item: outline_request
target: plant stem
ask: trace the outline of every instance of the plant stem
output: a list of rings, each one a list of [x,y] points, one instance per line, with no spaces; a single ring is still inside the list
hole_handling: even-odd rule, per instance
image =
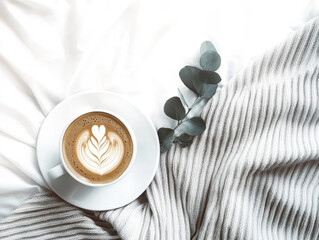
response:
[[[198,95],[194,102],[191,106],[192,107],[188,107],[187,105],[188,109],[184,117],[185,120],[186,117],[192,109],[194,105],[199,98],[199,97]],[[172,130],[174,130],[181,124],[185,121],[182,120],[178,120],[177,126]]]
[[[184,118],[186,118],[186,117],[192,109],[193,108],[193,104],[189,109],[188,107],[188,110]],[[196,98],[196,100],[197,100],[197,99]]]

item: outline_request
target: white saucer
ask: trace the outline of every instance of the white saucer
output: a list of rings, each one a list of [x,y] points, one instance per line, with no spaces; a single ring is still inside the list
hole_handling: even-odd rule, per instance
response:
[[[156,130],[150,119],[145,116],[141,111],[120,95],[110,92],[102,91],[104,92],[87,92],[74,95],[58,104],[50,113],[46,118],[42,125],[38,135],[37,144],[37,157],[41,172],[46,181],[53,191],[63,199],[68,202],[78,207],[90,210],[107,210],[117,208],[126,205],[141,195],[152,181],[159,163],[160,148]],[[59,164],[61,160],[59,156],[59,140],[66,123],[70,122],[76,116],[85,111],[89,111],[93,109],[109,110],[122,116],[131,127],[135,134],[137,142],[137,152],[136,159],[128,173],[120,180],[113,184],[102,187],[93,187],[86,186],[76,181],[68,173],[55,180],[51,180],[48,175],[48,170]]]

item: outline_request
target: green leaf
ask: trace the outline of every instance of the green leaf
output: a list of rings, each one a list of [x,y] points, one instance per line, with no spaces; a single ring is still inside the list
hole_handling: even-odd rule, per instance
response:
[[[161,128],[157,131],[160,143],[160,150],[161,152],[165,152],[171,147],[173,142],[175,138],[174,134],[174,130],[169,128]]]
[[[201,55],[205,52],[209,50],[212,50],[217,52],[217,51],[214,45],[209,41],[205,41],[201,44],[200,49],[200,53]]]
[[[201,56],[200,59],[200,64],[203,69],[211,71],[215,71],[220,67],[221,61],[220,55],[218,53],[214,45],[209,41],[206,41],[201,44],[200,51]]]
[[[165,102],[164,109],[165,114],[173,119],[178,120],[180,120],[184,118],[185,116],[185,110],[181,101],[179,97],[173,97],[169,99]]]
[[[205,90],[206,86],[206,84],[218,84],[221,80],[221,79],[218,73],[210,71],[202,70],[198,68],[190,66],[185,66],[180,72],[180,77],[184,84],[197,95],[202,96],[206,98],[210,98],[215,93],[211,89],[215,87],[210,87],[207,91]]]
[[[175,139],[175,141],[179,143],[183,148],[186,147],[190,146],[192,144],[193,140],[194,137],[189,135],[185,133],[186,134],[183,134]]]
[[[206,129],[206,125],[203,119],[199,117],[193,117],[183,122],[181,125],[184,132],[185,133],[189,135],[194,136],[201,134]]]
[[[216,92],[217,88],[217,82],[218,84],[221,80],[221,79],[218,73],[214,72],[206,71],[202,71],[198,79],[194,79],[193,81],[193,85],[194,85],[197,92],[199,96],[200,96],[207,99],[211,98]]]
[[[212,50],[207,50],[201,55],[200,60],[200,65],[203,69],[211,71],[215,71],[219,68],[221,64],[221,60],[220,55],[216,52],[218,51]]]
[[[207,99],[211,98],[216,92],[218,85],[216,84],[204,84],[204,88],[203,86],[201,93],[201,96]]]
[[[215,72],[202,70],[201,74],[200,75],[200,79],[203,83],[212,84],[218,84],[221,80],[221,79],[218,73]]]
[[[200,73],[202,70],[198,68],[191,66],[186,66],[180,70],[179,75],[181,79],[185,85],[187,87],[195,93],[198,94],[194,85],[193,84],[193,79],[197,79],[199,77]]]

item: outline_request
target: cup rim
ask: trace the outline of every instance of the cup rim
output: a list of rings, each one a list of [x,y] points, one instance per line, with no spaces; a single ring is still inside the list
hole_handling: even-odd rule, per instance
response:
[[[122,179],[125,176],[132,166],[134,161],[135,161],[137,149],[137,144],[135,135],[132,129],[128,123],[120,116],[112,111],[97,108],[92,110],[82,112],[82,113],[78,114],[74,117],[73,117],[71,121],[67,123],[62,132],[59,142],[59,151],[60,159],[64,168],[71,177],[80,183],[91,187],[101,187],[110,185],[115,183]],[[114,180],[110,182],[104,183],[90,183],[82,180],[74,174],[72,172],[67,166],[64,159],[62,151],[63,139],[66,131],[72,122],[76,120],[78,118],[85,114],[92,113],[94,112],[101,112],[109,114],[113,116],[119,120],[127,129],[129,133],[132,140],[133,147],[133,151],[132,156],[130,162],[128,166],[125,170],[119,177]]]

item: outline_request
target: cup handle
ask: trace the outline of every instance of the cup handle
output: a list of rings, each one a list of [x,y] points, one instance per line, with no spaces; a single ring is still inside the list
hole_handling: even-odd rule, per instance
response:
[[[66,171],[62,164],[60,164],[52,168],[48,171],[48,174],[51,179],[55,179],[65,174],[66,172]]]

